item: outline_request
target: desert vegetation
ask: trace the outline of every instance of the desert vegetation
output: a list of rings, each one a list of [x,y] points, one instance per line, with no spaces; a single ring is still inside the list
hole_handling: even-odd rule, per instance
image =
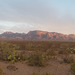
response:
[[[75,74],[75,42],[62,42],[46,41],[0,41],[0,61],[2,62],[6,62],[10,64],[6,66],[7,68],[7,69],[11,70],[9,69],[13,69],[13,71],[15,71],[19,69],[15,66],[13,66],[17,63],[22,63],[27,65],[27,66],[39,68],[42,67],[40,68],[45,68],[49,66],[54,63],[59,66],[58,63],[61,65],[69,65],[69,70],[71,74],[71,75]],[[52,75],[51,72],[52,71],[45,72],[41,74],[40,72],[39,74],[39,70],[38,72],[34,72],[29,75]],[[2,75],[3,69],[0,69],[0,75]],[[55,72],[54,75],[56,74]],[[57,68],[58,70],[58,67]]]

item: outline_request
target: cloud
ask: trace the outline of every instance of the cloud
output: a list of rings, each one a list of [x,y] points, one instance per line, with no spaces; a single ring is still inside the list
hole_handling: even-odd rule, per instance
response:
[[[0,21],[6,21],[13,22],[13,23],[12,27],[11,28],[9,24],[8,26],[4,25],[7,27],[4,27],[4,30],[9,30],[21,32],[33,30],[39,29],[40,30],[55,31],[66,32],[66,33],[70,32],[70,33],[74,32],[75,22],[75,14],[71,14],[73,13],[69,11],[71,10],[67,10],[63,13],[61,13],[61,9],[60,11],[57,7],[51,5],[51,1],[53,0],[1,0],[0,3]],[[11,24],[12,24],[12,23],[8,23]],[[72,29],[74,30],[71,30]]]
[[[55,15],[57,15],[55,9],[51,7],[48,7],[47,4],[43,3],[45,4],[41,3],[44,1],[41,2],[40,0],[37,1],[33,0],[24,0],[20,1],[16,0],[10,1],[6,0],[5,3],[6,1],[5,7],[1,8],[0,6],[1,9],[0,10],[1,10],[0,15],[1,15],[0,20],[5,20],[10,21],[21,22],[36,23],[40,23],[40,24],[44,22],[46,22],[46,23],[53,19],[54,19],[58,16]]]

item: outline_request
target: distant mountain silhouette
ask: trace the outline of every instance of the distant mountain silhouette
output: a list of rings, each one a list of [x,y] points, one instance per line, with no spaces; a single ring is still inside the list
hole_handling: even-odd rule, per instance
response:
[[[49,41],[47,40],[56,41],[75,41],[75,35],[73,34],[71,34],[67,35],[55,32],[49,32],[45,31],[35,30],[36,31],[31,31],[26,34],[24,33],[17,33],[9,32],[5,32],[1,34],[0,35],[0,40],[34,40],[38,41],[36,40],[40,41],[38,40],[43,41],[47,41],[45,40]]]

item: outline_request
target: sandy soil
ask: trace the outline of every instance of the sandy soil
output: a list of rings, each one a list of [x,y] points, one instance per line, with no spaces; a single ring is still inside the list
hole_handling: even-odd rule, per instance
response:
[[[14,66],[18,69],[14,70],[16,71],[8,69],[7,67],[12,64],[9,63],[7,62],[1,62],[0,60],[0,68],[3,69],[3,75],[32,75],[33,72],[37,72],[41,75],[44,75],[44,73],[49,72],[52,74],[50,75],[72,75],[70,68],[70,65],[69,64],[61,63],[63,64],[60,63],[56,60],[53,60],[49,61],[47,66],[45,67],[36,67],[28,66],[26,62],[21,63],[23,62],[19,62],[12,65]]]

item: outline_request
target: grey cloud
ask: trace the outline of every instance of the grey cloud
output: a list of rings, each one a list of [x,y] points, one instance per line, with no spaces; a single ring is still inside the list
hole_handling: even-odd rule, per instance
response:
[[[50,5],[48,5],[48,2],[50,2],[50,0],[1,0],[0,3],[0,20],[6,21],[10,21],[20,23],[28,23],[29,25],[22,24],[18,24],[14,26],[11,28],[10,29],[10,30],[17,31],[27,31],[36,29],[45,30],[53,31],[57,31],[59,30],[61,32],[68,30],[70,30],[70,28],[74,28],[75,26],[75,18],[70,11],[70,14],[69,11],[71,10],[67,11],[69,10],[65,11],[66,12],[62,15],[64,16],[59,16],[61,15],[59,10],[55,7],[53,7]],[[72,30],[71,31],[72,33]]]
[[[50,7],[47,6],[47,4],[43,4],[40,0],[36,1],[32,0],[27,0],[23,1],[25,0],[20,1],[16,0],[10,1],[6,0],[5,2],[7,3],[4,9],[7,9],[7,11],[5,10],[6,11],[1,11],[0,15],[1,14],[0,20],[1,19],[2,21],[2,19],[11,21],[24,22],[28,22],[32,23],[30,22],[35,23],[43,23],[45,20],[46,23],[53,19],[57,18],[57,14],[54,8]]]

